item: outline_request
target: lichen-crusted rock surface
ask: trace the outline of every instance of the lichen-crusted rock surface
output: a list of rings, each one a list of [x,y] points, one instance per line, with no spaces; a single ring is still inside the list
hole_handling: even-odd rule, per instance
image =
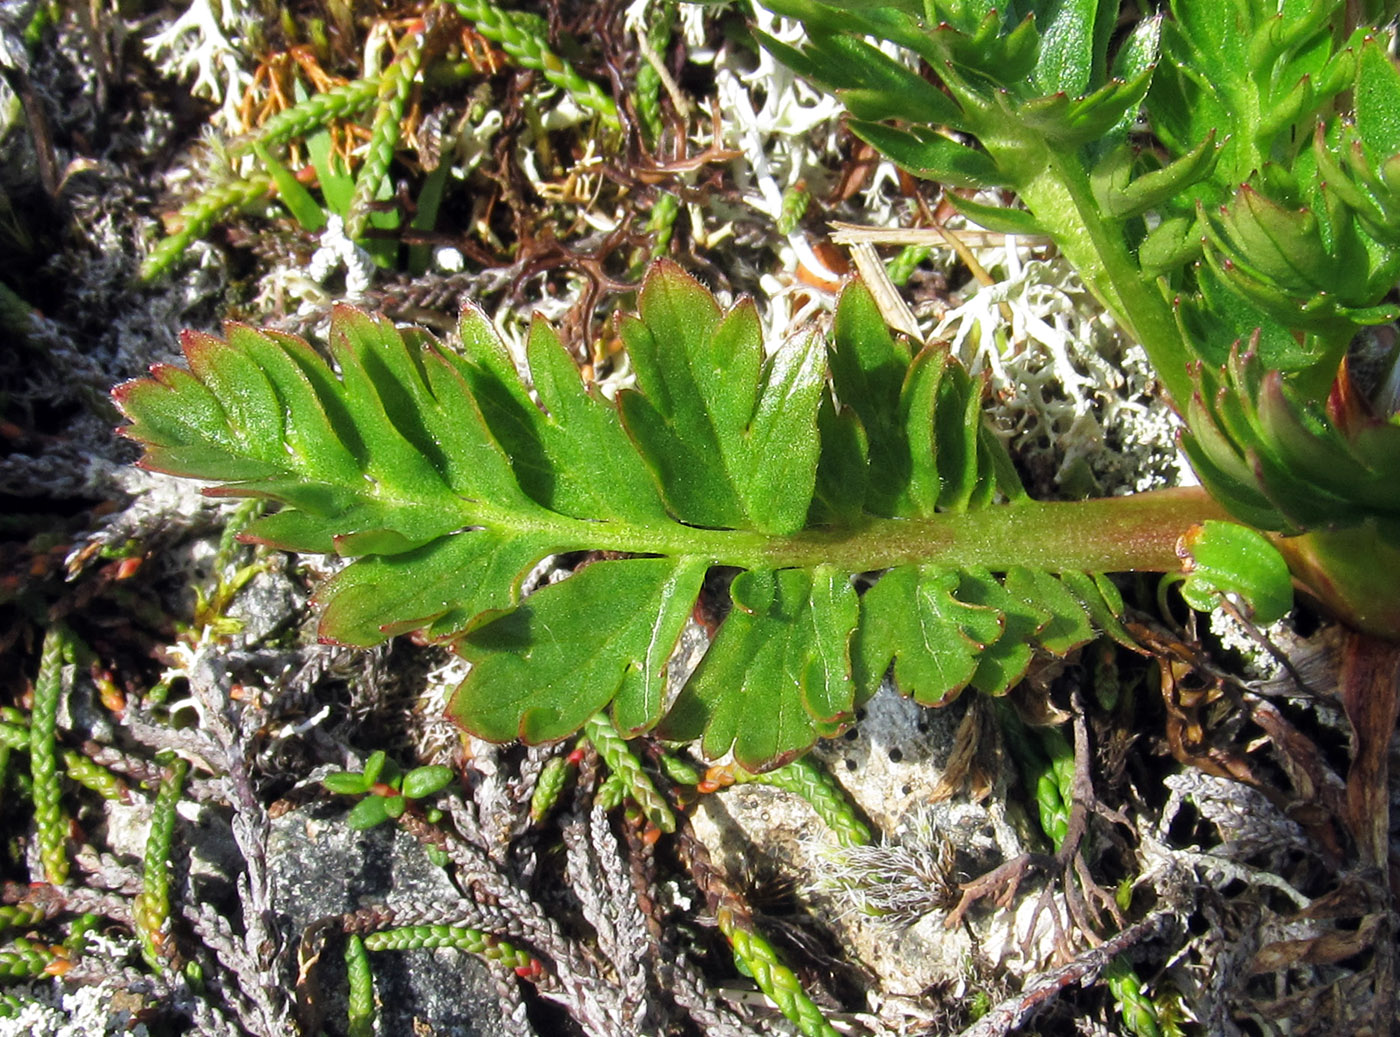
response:
[[[274,820],[267,844],[279,924],[298,947],[302,960],[324,956],[326,965],[318,991],[300,999],[301,1023],[307,1030],[335,1029],[346,1016],[345,987],[336,981],[334,960],[344,954],[344,932],[327,939],[322,922],[361,911],[380,912],[384,917],[421,916],[457,899],[457,893],[442,868],[428,860],[422,846],[406,833],[386,826],[359,832],[346,826],[344,810],[310,805],[290,811]],[[376,952],[373,961],[381,1033],[428,1033],[494,1037],[504,1031],[496,979],[482,961],[454,948]]]

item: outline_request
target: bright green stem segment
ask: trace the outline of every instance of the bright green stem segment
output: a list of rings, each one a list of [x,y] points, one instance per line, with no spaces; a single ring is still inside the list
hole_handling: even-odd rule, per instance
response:
[[[1060,155],[1047,147],[1041,173],[1020,178],[1017,187],[1022,200],[1055,241],[1090,290],[1123,329],[1143,346],[1168,394],[1178,407],[1184,407],[1192,392],[1187,366],[1194,355],[1183,340],[1173,311],[1153,280],[1145,276],[1127,249],[1121,229],[1106,223],[1093,197],[1087,174],[1076,155]]]
[[[68,881],[69,867],[65,846],[68,825],[60,803],[61,789],[56,742],[57,715],[63,692],[63,661],[71,646],[63,628],[54,625],[46,634],[42,651],[40,668],[34,689],[34,703],[29,732],[29,744],[36,829],[46,879],[50,884],[63,885]]]

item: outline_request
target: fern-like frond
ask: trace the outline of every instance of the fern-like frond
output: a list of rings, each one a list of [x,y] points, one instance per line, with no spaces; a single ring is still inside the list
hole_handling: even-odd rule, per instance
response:
[[[661,726],[668,737],[699,737],[712,756],[729,751],[749,770],[777,766],[843,726],[892,669],[899,686],[925,703],[942,703],[967,686],[999,695],[1021,678],[1037,648],[1062,655],[1116,622],[1119,603],[1110,583],[1075,570],[1173,566],[1176,534],[1216,512],[1200,494],[1069,505],[1026,500],[1000,445],[981,425],[980,386],[940,348],[911,349],[888,333],[863,285],[846,289],[828,349],[817,338],[796,339],[766,353],[751,302],[722,311],[705,289],[671,263],[653,268],[622,334],[637,381],[612,404],[583,383],[554,332],[537,320],[527,343],[528,385],[483,313],[465,312],[459,349],[342,306],[333,313],[329,362],[299,339],[230,324],[222,337],[186,335],[187,371],[166,365],[114,392],[150,467],[216,482],[210,493],[271,498],[283,508],[251,525],[244,537],[297,551],[332,551],[358,559],[317,590],[322,638],[362,646],[411,630],[450,644],[474,665],[450,707],[464,727],[487,738],[538,741],[565,737],[605,707],[625,734]],[[666,713],[666,664],[708,574],[720,566],[740,569],[729,588],[732,607],[702,662]],[[573,575],[521,599],[523,576],[545,556],[590,551]]]

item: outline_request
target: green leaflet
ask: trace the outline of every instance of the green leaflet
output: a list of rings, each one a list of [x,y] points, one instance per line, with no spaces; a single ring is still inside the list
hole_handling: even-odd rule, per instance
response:
[[[858,616],[857,597],[848,575],[825,565],[810,570],[748,571],[737,576],[730,591],[735,605],[705,657],[679,697],[661,730],[665,737],[682,740],[701,738],[705,755],[717,758],[732,749],[736,761],[749,770],[785,764],[819,737],[836,733],[853,714],[854,696],[847,645]],[[766,703],[768,708],[754,708],[754,703]]]
[[[644,464],[631,446],[610,405],[581,385],[577,368],[553,330],[542,319],[533,320],[525,353],[540,405],[536,405],[516,373],[513,359],[483,313],[472,306],[464,310],[460,325],[465,355],[446,355],[468,386],[509,459],[519,484],[532,499],[551,510],[579,518],[664,522],[667,514]]]
[[[1373,163],[1382,161],[1400,153],[1400,72],[1381,45],[1375,39],[1368,39],[1362,50],[1356,97],[1356,128],[1369,159]]]
[[[784,344],[765,362],[760,324],[754,303],[746,299],[724,316],[704,288],[676,267],[662,265],[648,278],[640,297],[640,317],[623,322],[622,336],[636,371],[637,390],[626,390],[618,397],[623,420],[655,478],[672,514],[683,522],[714,528],[750,528],[769,533],[789,533],[803,527],[811,501],[817,461],[816,409],[825,379],[821,345],[811,338]]]
[[[929,566],[902,566],[887,572],[863,598],[860,626],[853,650],[855,678],[864,698],[874,693],[893,659],[896,683],[923,705],[940,705],[969,683],[977,668],[977,656],[1002,635],[1003,621],[995,610],[962,603],[954,596],[960,580],[958,572]]]
[[[675,265],[663,262],[643,282],[639,314],[622,328],[637,382],[612,405],[583,384],[554,332],[538,320],[528,336],[526,377],[479,310],[462,315],[460,350],[342,306],[333,314],[329,362],[300,340],[230,324],[223,337],[185,336],[190,372],[167,366],[114,391],[148,466],[219,482],[209,493],[270,498],[283,507],[249,527],[248,539],[356,558],[316,591],[322,639],[365,647],[410,630],[450,645],[474,665],[449,708],[464,728],[489,739],[540,741],[567,737],[603,708],[626,735],[660,727],[754,771],[778,766],[842,727],[891,669],[899,686],[923,702],[940,703],[967,686],[1000,695],[1021,678],[1037,648],[1063,655],[1103,629],[1121,637],[1112,587],[1082,573],[1025,568],[1028,557],[1047,563],[1046,538],[1074,547],[1084,539],[1066,506],[1028,502],[995,438],[981,430],[980,385],[936,347],[912,352],[886,330],[868,290],[856,283],[841,296],[831,341],[793,340],[766,354],[752,302],[721,311],[707,291]],[[728,616],[667,714],[667,663],[705,578],[717,566],[735,567]],[[521,600],[520,582],[541,558],[591,551],[574,572]],[[1171,546],[1150,555],[1144,565],[1172,564]],[[887,568],[871,587],[860,574]],[[1097,550],[1083,557],[1138,559]]]
[[[1116,12],[1116,3],[1106,3],[1102,0],[1058,0],[1047,5],[1041,15],[1041,48],[1033,78],[1037,88],[1044,93],[1064,93],[1077,97],[1087,90],[1096,71],[1102,76],[1108,39]]]
[[[492,617],[465,634],[456,649],[475,666],[452,700],[451,712],[469,731],[497,742],[518,738],[533,743],[566,737],[581,728],[588,718],[612,702],[620,729],[635,732],[651,727],[659,713],[665,687],[665,667],[698,592],[706,567],[703,561],[681,558],[597,562],[531,596],[519,607]]]
[[[368,555],[327,580],[316,593],[315,602],[323,605],[320,627],[322,638],[360,647],[371,647],[396,634],[422,630],[431,640],[446,640],[468,627],[477,615],[488,610],[506,609],[518,601],[519,582],[531,566],[551,551],[548,542],[531,536],[491,536],[473,532],[451,533],[411,552],[388,555]]]
[[[1208,612],[1223,594],[1237,593],[1246,601],[1256,621],[1264,625],[1276,622],[1291,608],[1292,600],[1290,576],[1285,561],[1268,541],[1256,531],[1228,522],[1208,521],[1182,538],[1181,553],[1188,559],[1187,576],[1181,588],[1182,597],[1194,608]]]
[[[1128,145],[1121,145],[1111,151],[1095,166],[1090,175],[1091,188],[1100,207],[1112,217],[1123,219],[1163,208],[1175,197],[1210,172],[1220,152],[1213,130],[1193,150],[1162,167],[1133,175],[1138,157]]]

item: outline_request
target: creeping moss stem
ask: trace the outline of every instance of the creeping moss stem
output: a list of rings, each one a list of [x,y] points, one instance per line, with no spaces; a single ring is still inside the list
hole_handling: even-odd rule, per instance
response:
[[[637,69],[634,101],[647,145],[654,148],[660,139],[663,128],[661,101],[662,76],[653,61],[662,62],[671,40],[674,9],[669,2],[654,3],[649,11],[643,39],[645,46]]]
[[[825,1018],[820,1009],[806,994],[796,976],[781,961],[773,948],[757,930],[747,905],[731,888],[713,864],[707,847],[696,838],[687,818],[683,814],[675,846],[682,864],[687,868],[703,894],[721,932],[729,942],[739,965],[752,976],[759,987],[800,1030],[807,1037],[837,1037],[837,1032]]]
[[[529,953],[489,933],[468,927],[445,925],[417,925],[376,932],[364,937],[364,947],[367,951],[453,948],[502,963],[513,969],[531,969],[534,959]]]
[[[598,787],[595,797],[597,804],[605,811],[611,810],[621,804],[628,796],[629,790],[626,780],[621,774],[612,773]]]
[[[777,231],[786,237],[795,230],[805,215],[810,205],[811,195],[803,184],[797,184],[783,192],[781,212],[777,222]]]
[[[675,832],[675,818],[664,798],[657,790],[651,779],[604,712],[589,717],[583,732],[593,744],[612,774],[621,776],[626,783],[627,792],[638,804],[650,822],[663,832]]]
[[[47,882],[60,886],[68,881],[69,866],[64,847],[67,825],[60,803],[61,789],[55,736],[58,708],[63,689],[63,664],[68,637],[57,625],[47,631],[43,645],[39,673],[34,688],[32,717],[29,732],[29,743],[33,798],[39,850]]]
[[[33,926],[44,920],[46,916],[45,910],[37,905],[30,903],[21,903],[13,905],[0,906],[0,928],[12,928]]]
[[[30,742],[30,731],[26,726],[10,723],[0,723],[0,745],[7,749],[28,749]]]
[[[694,786],[700,783],[703,778],[702,772],[687,761],[669,753],[663,753],[660,758],[660,763],[670,780],[676,784]]]
[[[231,155],[238,156],[250,151],[255,143],[270,148],[316,132],[333,121],[355,115],[373,105],[379,94],[383,74],[353,81],[313,95],[267,119],[257,130],[231,143],[228,150]]]
[[[760,988],[797,1027],[805,1037],[838,1037],[838,1033],[825,1017],[820,1008],[807,996],[795,974],[780,961],[771,944],[757,932],[736,925],[733,916],[721,912],[719,926],[731,945],[736,957]]]
[[[854,807],[839,785],[811,757],[802,757],[790,763],[767,773],[752,774],[736,766],[727,769],[737,783],[752,783],[768,785],[799,795],[808,802],[825,823],[833,830],[842,846],[869,845],[872,840],[872,834],[868,826],[856,815]]]
[[[130,794],[124,782],[106,768],[73,750],[64,750],[63,755],[65,771],[72,780],[96,793],[105,800],[119,802],[130,802]]]
[[[136,898],[133,915],[144,958],[151,967],[160,973],[165,970],[171,955],[162,951],[166,939],[170,914],[170,860],[177,806],[188,767],[187,761],[177,759],[171,767],[168,777],[161,783],[153,808],[143,864],[142,892]]]
[[[648,230],[655,235],[652,251],[652,259],[662,257],[669,247],[674,231],[675,222],[680,210],[680,201],[676,195],[668,192],[662,192],[657,195],[648,224]]]
[[[551,84],[564,90],[581,107],[594,113],[612,130],[620,127],[615,103],[598,85],[583,78],[571,65],[554,54],[536,28],[537,22],[533,19],[502,10],[488,0],[451,0],[453,6],[463,18],[471,22],[478,33],[501,46],[504,51],[522,67],[541,72]]]
[[[915,269],[929,257],[932,251],[928,246],[910,245],[904,247],[897,255],[886,264],[886,269],[892,283],[900,287],[907,284]]]
[[[72,921],[69,927],[69,932],[63,945],[72,955],[81,955],[86,949],[89,937],[102,929],[103,920],[97,914],[89,912],[81,915]]]
[[[1126,958],[1119,956],[1111,961],[1101,974],[1117,1002],[1126,1030],[1136,1037],[1160,1037],[1161,1032],[1155,1007],[1143,990],[1141,981],[1133,967]]]
[[[181,209],[177,218],[179,229],[156,245],[141,267],[139,275],[143,281],[150,281],[162,275],[180,257],[193,241],[203,236],[216,221],[226,213],[268,198],[273,190],[271,174],[260,172],[243,179],[233,180],[210,188]]]
[[[550,814],[568,779],[570,764],[568,756],[559,755],[549,759],[541,770],[531,797],[530,813],[532,822],[538,823]]]
[[[56,955],[44,947],[22,937],[17,937],[0,951],[0,978],[26,979],[43,975],[50,964],[56,960]]]
[[[345,953],[348,983],[347,1031],[350,1037],[373,1037],[375,1013],[373,978],[365,943],[359,935],[352,934],[347,937]]]
[[[409,33],[402,42],[393,62],[381,77],[377,98],[377,105],[368,148],[364,162],[357,177],[346,220],[346,235],[354,240],[363,235],[367,224],[370,206],[380,193],[398,144],[406,103],[422,63],[424,32]]]

